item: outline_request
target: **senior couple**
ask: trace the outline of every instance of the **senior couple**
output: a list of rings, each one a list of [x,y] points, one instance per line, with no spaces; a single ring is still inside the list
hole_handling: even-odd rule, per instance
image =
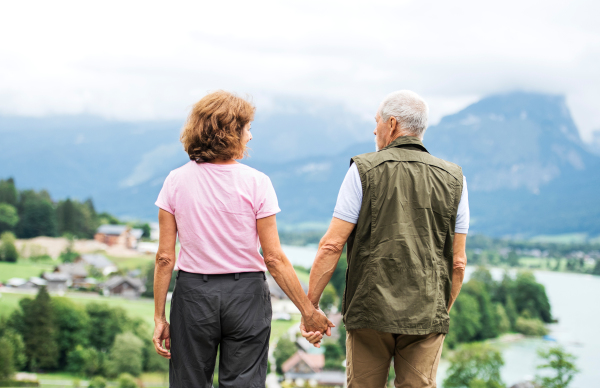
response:
[[[422,142],[428,119],[428,106],[421,97],[410,91],[393,92],[382,101],[375,115],[376,125],[374,132],[377,151],[353,157],[340,190],[330,226],[322,239],[310,274],[309,291],[305,294],[292,266],[281,248],[276,225],[276,213],[280,212],[274,188],[266,175],[237,161],[245,156],[255,109],[248,101],[230,93],[219,91],[208,95],[195,104],[181,134],[181,141],[191,161],[168,174],[156,203],[159,208],[160,237],[154,283],[156,325],[153,339],[157,353],[170,359],[170,386],[180,388],[211,387],[217,355],[219,359],[219,388],[265,387],[271,320],[271,302],[265,272],[269,273],[302,314],[301,334],[317,348],[325,335],[330,335],[333,325],[319,308],[319,300],[335,269],[343,249],[346,244],[348,265],[342,311],[347,333],[347,387],[385,388],[392,359],[396,375],[395,387],[434,387],[443,342],[450,325],[449,312],[461,288],[466,263],[465,246],[469,217],[466,181],[459,166],[430,155]],[[180,242],[176,287],[172,295],[169,325],[165,311],[167,292],[176,260],[176,239]]]

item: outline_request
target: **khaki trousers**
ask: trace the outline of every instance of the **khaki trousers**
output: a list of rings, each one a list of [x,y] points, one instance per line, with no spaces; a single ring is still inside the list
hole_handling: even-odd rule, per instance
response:
[[[416,335],[394,334],[381,332],[371,329],[356,329],[347,331],[347,358],[346,362],[348,388],[382,388],[386,387],[391,362],[393,357],[396,376],[394,383],[396,388],[413,388],[436,387],[436,375],[445,334],[439,333],[433,333],[425,335]]]

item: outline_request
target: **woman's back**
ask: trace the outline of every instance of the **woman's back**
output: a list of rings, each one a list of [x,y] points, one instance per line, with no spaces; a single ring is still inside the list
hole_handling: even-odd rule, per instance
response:
[[[256,225],[256,219],[267,217],[279,212],[276,195],[270,180],[265,174],[240,163],[230,164],[198,163],[191,161],[181,167],[172,171],[166,179],[157,201],[156,205],[175,216],[181,248],[179,253],[178,266],[181,270],[194,273],[213,274],[266,271],[264,260],[258,251],[260,246]]]

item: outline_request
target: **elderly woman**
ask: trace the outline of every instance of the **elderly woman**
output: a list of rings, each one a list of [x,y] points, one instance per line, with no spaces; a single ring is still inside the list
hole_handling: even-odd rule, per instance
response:
[[[230,93],[219,91],[208,95],[195,104],[181,134],[181,141],[191,161],[169,173],[156,203],[159,208],[160,237],[154,283],[155,307],[155,331],[153,339],[157,353],[170,359],[170,387],[211,387],[218,349],[220,346],[219,387],[265,387],[271,318],[270,294],[265,274],[267,270],[300,311],[307,330],[314,331],[310,342],[317,342],[332,325],[320,310],[316,309],[305,294],[292,266],[281,249],[274,215],[280,211],[273,186],[266,175],[237,161],[245,156],[247,142],[252,139],[250,128],[255,109],[249,102]],[[170,326],[166,319],[165,310],[166,297],[176,259],[175,250],[177,235],[180,242],[177,280],[171,303]],[[264,257],[258,251],[262,245]]]

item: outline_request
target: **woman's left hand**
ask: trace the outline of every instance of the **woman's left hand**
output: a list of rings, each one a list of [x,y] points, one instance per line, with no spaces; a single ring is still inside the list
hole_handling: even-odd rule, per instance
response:
[[[166,320],[162,321],[155,321],[155,329],[153,337],[153,343],[155,347],[157,353],[163,357],[169,359],[171,358],[170,347],[170,324]],[[163,345],[163,340],[164,342],[164,348]]]

